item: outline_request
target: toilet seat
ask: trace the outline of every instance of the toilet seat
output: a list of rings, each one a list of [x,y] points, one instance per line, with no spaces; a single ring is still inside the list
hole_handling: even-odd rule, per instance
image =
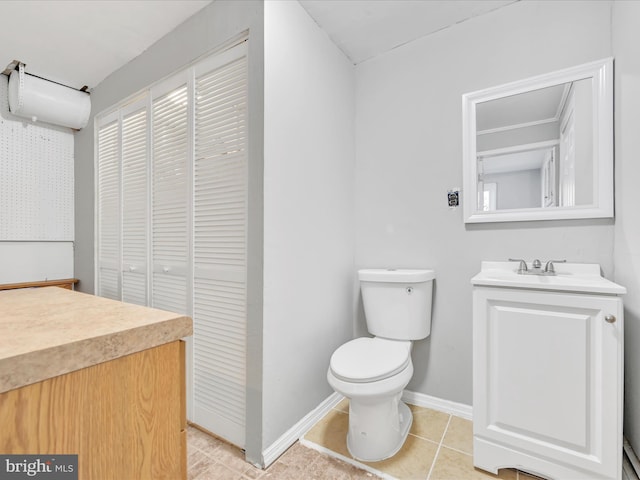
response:
[[[404,370],[410,364],[411,341],[400,341],[377,338],[362,337],[348,342],[339,347],[333,354],[330,361],[330,370],[335,377],[344,381],[358,383],[373,382],[388,378]]]

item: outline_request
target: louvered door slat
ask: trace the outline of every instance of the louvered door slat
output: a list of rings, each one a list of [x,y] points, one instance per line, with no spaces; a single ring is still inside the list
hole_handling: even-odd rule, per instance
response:
[[[185,84],[153,100],[153,121],[152,144],[153,163],[152,194],[152,250],[153,272],[152,303],[155,307],[188,314],[187,291],[188,284],[186,274],[189,261],[189,227],[187,201],[190,191],[188,182],[189,168],[188,109],[187,111],[188,91]]]
[[[189,69],[155,85],[139,97],[98,118],[96,145],[98,156],[97,231],[97,294],[190,315],[194,318],[194,335],[188,344],[192,354],[188,354],[190,377],[189,419],[241,447],[245,445],[246,321],[247,150],[247,76],[246,43],[204,60]]]
[[[147,213],[148,197],[147,179],[148,165],[147,159],[148,155],[147,135],[148,123],[148,113],[145,107],[124,117],[122,123],[122,187],[123,191],[122,228],[123,245],[122,250],[123,263],[122,280],[122,299],[127,302],[143,305],[148,305],[147,290],[147,225],[148,217]]]
[[[196,79],[194,184],[194,389],[194,421],[239,445],[244,445],[245,418],[246,350],[246,225],[247,172],[246,129],[247,76],[246,57],[240,53],[232,62],[199,75]]]
[[[105,297],[119,300],[121,295],[120,284],[120,174],[119,135],[118,122],[114,121],[98,128],[97,149],[98,167],[98,207],[98,266],[96,291],[98,295]]]

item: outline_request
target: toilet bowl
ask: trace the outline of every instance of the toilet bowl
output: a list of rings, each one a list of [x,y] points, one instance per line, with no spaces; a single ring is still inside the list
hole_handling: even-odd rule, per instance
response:
[[[327,376],[328,382],[334,390],[349,399],[349,428],[347,438],[347,447],[353,458],[364,461],[379,461],[393,456],[403,445],[407,437],[412,421],[411,412],[401,400],[402,393],[413,374],[413,366],[410,355],[411,343],[384,339],[363,337],[344,344],[333,354]]]
[[[432,270],[384,270],[368,269],[358,271],[361,287],[364,310],[369,332],[376,336],[357,338],[342,345],[332,355],[326,379],[334,390],[349,399],[349,427],[347,437],[347,446],[350,453],[355,459],[374,462],[386,459],[396,454],[405,442],[412,422],[411,410],[401,401],[402,392],[411,379],[414,371],[411,357],[412,341],[425,338],[430,335],[431,319],[432,285],[435,274]]]

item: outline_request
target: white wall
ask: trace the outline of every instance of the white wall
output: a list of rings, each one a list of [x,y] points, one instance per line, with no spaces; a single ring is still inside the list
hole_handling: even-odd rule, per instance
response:
[[[264,178],[264,233],[263,392],[264,446],[269,445],[329,395],[332,391],[326,380],[329,358],[337,346],[351,338],[354,234],[354,68],[296,1],[265,1]]]
[[[616,1],[614,5],[613,28],[613,44],[615,56],[615,137],[616,166],[615,179],[616,202],[615,249],[614,260],[616,281],[626,287],[628,293],[624,298],[625,314],[625,433],[636,453],[640,454],[640,219],[637,209],[640,204],[640,189],[637,184],[640,177],[640,138],[638,134],[640,127],[640,32],[638,25],[640,18],[640,2]]]
[[[0,74],[0,284],[73,278],[74,269],[73,259],[74,221],[74,135],[72,130],[39,122],[35,123],[10,113],[8,102],[8,77]]]
[[[542,202],[541,195],[542,182],[541,181],[541,169],[533,169],[491,174],[484,174],[484,183],[496,183],[496,209],[499,210],[519,208],[530,208],[541,207]]]
[[[400,47],[356,66],[356,267],[433,267],[436,271],[432,331],[429,339],[415,343],[413,354],[415,373],[408,390],[467,404],[472,403],[472,331],[470,278],[479,270],[481,260],[503,260],[509,257],[551,259],[600,263],[608,278],[613,275],[613,220],[534,222],[464,226],[462,209],[450,210],[446,201],[447,188],[462,186],[462,134],[461,95],[465,93],[611,56],[611,3],[598,1],[564,1],[544,2],[522,1],[469,20]],[[361,313],[355,326],[358,333],[365,333]]]

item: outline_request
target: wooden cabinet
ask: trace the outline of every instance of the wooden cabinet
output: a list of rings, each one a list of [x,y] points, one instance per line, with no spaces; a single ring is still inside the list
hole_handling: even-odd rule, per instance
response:
[[[79,480],[135,480],[186,479],[186,431],[184,341],[174,341],[166,344],[0,394],[0,452],[7,454],[78,454]]]
[[[76,283],[78,283],[78,279],[71,278],[69,279],[49,280],[41,281],[29,282],[6,284],[0,284],[0,290],[8,290],[13,289],[41,287],[54,286],[67,289],[69,290],[73,290]]]
[[[498,468],[513,466],[547,478],[560,479],[620,479],[622,463],[623,361],[623,302],[617,295],[611,295],[475,286],[473,296],[474,320],[473,331],[474,387],[473,402],[474,466],[496,473]]]

